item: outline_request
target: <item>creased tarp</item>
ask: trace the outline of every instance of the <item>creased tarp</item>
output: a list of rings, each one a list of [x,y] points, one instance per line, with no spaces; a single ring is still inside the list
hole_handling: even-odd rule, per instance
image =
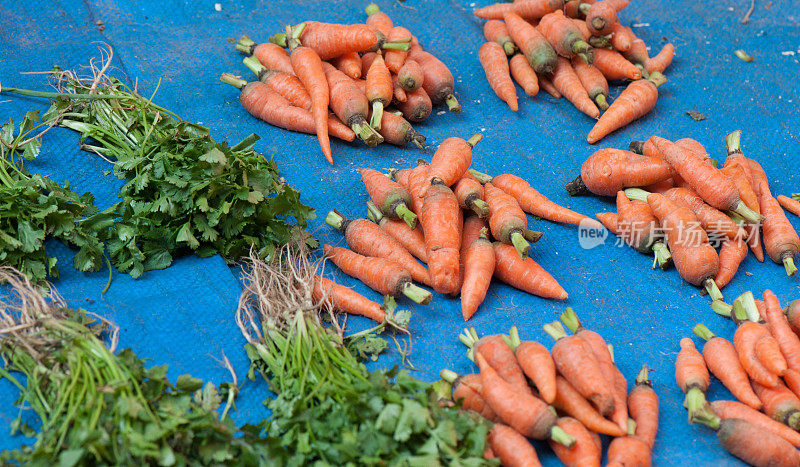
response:
[[[123,74],[147,96],[162,79],[155,101],[190,120],[209,126],[216,137],[234,142],[255,131],[264,138],[255,147],[269,157],[274,155],[287,179],[320,214],[313,227],[321,241],[341,245],[342,237],[320,223],[328,209],[337,208],[349,216],[363,216],[366,197],[355,168],[408,165],[434,152],[382,147],[375,149],[333,142],[335,166],[325,164],[314,137],[281,131],[254,120],[239,105],[236,90],[217,81],[223,70],[250,77],[228,40],[245,33],[257,41],[306,19],[335,22],[362,22],[365,3],[328,1],[220,1],[218,12],[213,1],[69,1],[35,2],[13,0],[0,3],[0,84],[44,89],[39,77],[18,73],[45,70],[56,64],[69,69],[86,64],[101,41],[114,47],[116,74]],[[677,46],[677,56],[656,109],[646,118],[603,140],[597,147],[627,147],[628,141],[656,134],[673,139],[692,137],[705,144],[713,158],[724,159],[723,135],[735,129],[743,129],[743,150],[763,163],[776,194],[800,191],[800,177],[797,173],[798,121],[798,55],[798,17],[792,1],[758,2],[748,25],[739,24],[749,1],[671,2],[669,6],[654,0],[636,0],[620,15],[650,47],[653,56],[668,39]],[[614,244],[613,236],[596,249],[581,249],[575,228],[529,219],[532,227],[546,234],[533,249],[533,257],[556,277],[571,295],[567,303],[549,302],[494,283],[484,304],[470,323],[481,334],[505,332],[515,323],[523,337],[550,343],[541,328],[569,305],[575,308],[585,325],[601,333],[614,347],[619,367],[631,381],[642,364],[647,364],[661,401],[661,427],[653,459],[660,465],[738,463],[720,449],[712,431],[687,425],[680,391],[672,381],[679,338],[691,335],[691,326],[702,321],[720,336],[732,337],[734,324],[712,314],[707,301],[673,272],[650,271],[650,259]],[[474,150],[474,167],[494,174],[514,171],[551,199],[586,214],[613,210],[613,200],[590,197],[570,199],[561,186],[578,174],[581,162],[595,149],[584,142],[592,122],[563,100],[556,101],[543,93],[531,100],[521,96],[520,112],[514,114],[492,94],[477,60],[482,22],[472,17],[471,10],[488,2],[378,1],[396,23],[408,27],[426,47],[451,67],[464,111],[460,114],[434,112],[429,121],[417,126],[433,148],[446,137],[483,133],[485,138]],[[171,364],[171,378],[185,372],[220,383],[229,379],[216,360],[224,350],[242,379],[247,367],[242,338],[232,319],[239,288],[235,277],[219,258],[182,260],[166,271],[148,273],[137,282],[118,274],[109,292],[101,298],[106,272],[84,275],[70,270],[71,253],[57,244],[63,277],[55,285],[72,303],[109,317],[121,325],[121,343],[158,364]],[[463,326],[457,301],[437,296],[429,307],[413,307],[411,359],[422,379],[433,380],[444,367],[463,373],[475,371],[456,337]],[[103,172],[109,164],[77,149],[77,136],[59,128],[48,135],[34,170],[70,181],[77,191],[92,191],[102,207],[113,203],[121,182]],[[729,300],[744,291],[771,288],[783,302],[798,297],[798,279],[787,279],[779,265],[759,264],[749,256],[725,294]],[[266,384],[247,384],[233,414],[240,421],[258,421],[265,415]],[[0,120],[20,119],[26,109],[47,107],[41,99],[0,96]],[[0,381],[0,434],[18,413],[11,403],[16,397],[9,384]],[[349,278],[336,278],[377,300],[379,296]],[[555,457],[542,445],[537,445],[544,465],[557,465]],[[374,365],[390,366],[401,362],[395,350]],[[755,57],[754,63],[744,63],[732,54],[739,47]],[[715,382],[709,398],[731,398],[730,394]],[[19,445],[25,439],[0,436],[0,448]],[[694,108],[709,118],[697,123],[684,113]],[[366,327],[365,320],[349,319],[352,330]]]

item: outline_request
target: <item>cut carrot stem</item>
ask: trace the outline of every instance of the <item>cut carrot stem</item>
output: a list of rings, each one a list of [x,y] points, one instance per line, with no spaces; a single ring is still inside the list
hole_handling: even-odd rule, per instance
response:
[[[487,203],[483,200],[479,198],[470,201],[470,207],[479,217],[483,218],[489,215],[489,207]]]
[[[413,301],[419,304],[425,305],[429,304],[432,298],[432,293],[410,282],[407,282],[403,287],[402,293],[408,298]]]
[[[719,427],[722,420],[711,411],[710,408],[705,408],[700,410],[694,414],[690,421],[692,423],[698,423],[708,427],[716,431]]]
[[[492,181],[492,177],[489,175],[478,171],[473,169],[469,169],[468,172],[471,174],[482,184],[490,183]]]
[[[448,106],[448,110],[452,112],[459,112],[461,111],[461,107],[458,101],[454,95],[450,94],[445,100],[446,105]]]
[[[417,222],[417,217],[408,207],[405,203],[399,203],[395,208],[395,213],[406,222],[407,225],[412,229],[416,228]]]
[[[287,37],[286,33],[278,33],[274,35],[269,37],[269,42],[270,42],[284,48],[288,47],[287,46]]]
[[[410,42],[393,41],[395,42],[384,42],[381,48],[387,50],[408,51],[410,48]]]
[[[725,317],[731,317],[732,313],[732,306],[722,301],[713,301],[710,306],[718,315]]]
[[[793,276],[797,271],[798,270],[794,263],[794,261],[792,257],[787,255],[783,258],[783,262],[786,272],[788,276]]]
[[[530,230],[526,228],[523,232],[524,239],[531,243],[535,243],[539,241],[542,237],[544,232]]]
[[[748,320],[757,323],[761,321],[761,317],[752,292],[749,291],[742,294],[733,301],[733,312],[735,320],[742,321]]]
[[[647,201],[647,198],[651,193],[645,190],[638,188],[628,188],[624,190],[625,194],[630,200],[634,200]]]
[[[221,74],[220,79],[221,82],[231,85],[239,89],[241,89],[247,84],[246,80],[239,78],[230,73],[225,72]],[[3,88],[3,92],[8,92],[8,88]]]
[[[370,121],[370,126],[376,130],[381,130],[381,122],[383,114],[383,103],[377,100],[372,103],[372,115]]]
[[[575,333],[581,325],[577,315],[571,307],[567,307],[565,311],[560,315],[560,319],[565,326],[573,333]]]
[[[657,241],[652,245],[652,249],[654,254],[654,260],[652,268],[655,269],[658,265],[662,270],[667,268],[671,262],[672,256],[670,251],[666,244],[662,241]]]
[[[252,39],[245,35],[243,35],[239,40],[235,46],[235,49],[248,55],[252,54],[256,44]]]
[[[511,242],[514,246],[520,257],[520,258],[525,259],[528,255],[530,245],[523,235],[522,231],[516,231],[510,234],[510,238]]]
[[[466,142],[471,147],[473,147],[479,142],[483,139],[483,135],[479,133],[478,133],[469,138]]]
[[[723,296],[716,283],[713,278],[709,278],[704,281],[704,289],[708,292],[709,296],[712,300],[722,300]]]

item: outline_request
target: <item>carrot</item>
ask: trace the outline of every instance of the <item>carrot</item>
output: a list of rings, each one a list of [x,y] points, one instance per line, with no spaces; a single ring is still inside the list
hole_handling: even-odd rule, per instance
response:
[[[393,22],[389,16],[385,13],[380,11],[379,7],[375,3],[371,3],[364,9],[368,17],[366,21],[366,25],[375,30],[381,33],[384,37],[388,36],[393,27],[394,27]]]
[[[800,452],[788,441],[778,435],[747,420],[736,418],[729,418],[722,420],[712,414],[702,423],[717,431],[717,437],[724,449],[738,458],[751,465],[761,467],[785,467],[800,465]]]
[[[322,63],[330,92],[330,107],[340,119],[353,129],[357,136],[369,146],[375,146],[383,142],[383,138],[366,122],[369,114],[369,103],[365,94],[349,77],[328,63]]]
[[[528,440],[514,429],[500,423],[496,423],[489,432],[488,437],[488,441],[495,456],[500,459],[503,466],[512,467],[539,467],[541,466],[534,448]]]
[[[354,291],[321,276],[315,276],[314,288],[312,294],[312,298],[315,303],[321,303],[335,310],[342,311],[346,313],[367,317],[379,323],[383,323],[387,316],[381,306]]]
[[[762,193],[759,199],[762,214],[765,218],[761,226],[764,240],[764,247],[771,260],[778,264],[783,264],[787,275],[792,276],[798,271],[793,261],[800,249],[800,238],[777,200],[768,193]]]
[[[510,109],[516,112],[518,109],[518,104],[515,86],[511,79],[509,65],[505,54],[502,47],[497,42],[487,42],[480,46],[478,56],[485,73],[487,80],[498,97],[509,105]]]
[[[420,163],[416,168],[397,171],[394,176],[397,181],[408,190],[412,197],[412,210],[419,215],[423,207],[425,193],[430,183],[428,176],[429,166],[427,163]]]
[[[417,222],[417,217],[414,213],[410,211],[408,206],[411,205],[411,196],[407,190],[399,184],[380,172],[370,169],[359,169],[360,176],[371,199],[381,210],[384,215],[393,219],[403,219],[411,229],[415,229]]]
[[[645,365],[641,369],[636,378],[634,387],[627,399],[628,408],[631,418],[636,422],[636,427],[634,436],[645,442],[652,451],[654,445],[658,429],[659,419],[659,402],[658,397],[652,387],[652,383],[649,378],[649,368]]]
[[[366,96],[369,101],[372,110],[370,126],[377,130],[380,130],[382,121],[383,109],[391,102],[393,95],[392,77],[381,55],[374,57],[366,75]]]
[[[766,290],[763,294],[764,302],[766,306],[766,311],[763,316],[768,324],[771,333],[777,342],[788,367],[800,372],[800,340],[797,335],[793,332],[784,314],[777,297],[770,290]]]
[[[559,375],[556,378],[556,398],[551,404],[557,409],[577,419],[587,428],[592,431],[613,436],[625,436],[625,431],[612,421],[605,419],[563,376]]]
[[[397,75],[392,75],[393,95],[393,102],[396,104],[400,103],[404,103],[408,100],[408,95],[400,83]]]
[[[671,64],[674,56],[675,49],[674,44],[668,43],[663,46],[661,50],[657,55],[646,62],[645,67],[646,73],[660,72],[664,72],[667,67]]]
[[[555,415],[544,402],[528,393],[521,392],[500,377],[479,352],[475,355],[483,383],[482,394],[484,398],[503,421],[524,436],[540,440],[549,439],[569,447],[574,445],[575,439],[556,425],[557,419]]]
[[[609,105],[607,101],[609,92],[608,83],[605,77],[597,67],[587,65],[583,60],[578,57],[573,57],[571,63],[573,70],[578,77],[583,87],[588,94],[589,98],[594,102],[599,109],[604,111],[608,109]]]
[[[763,405],[751,388],[748,376],[741,364],[737,353],[733,345],[726,339],[716,336],[704,324],[697,324],[693,329],[694,333],[706,341],[702,351],[703,358],[709,369],[738,400],[757,410]]]
[[[414,59],[407,59],[397,74],[400,85],[405,91],[412,92],[420,88],[424,82],[424,72],[421,66]]]
[[[509,62],[510,72],[515,82],[522,87],[526,94],[531,97],[535,96],[539,90],[538,78],[535,72],[523,54],[517,54],[512,56]]]
[[[524,19],[514,12],[509,12],[502,15],[511,36],[527,59],[530,65],[537,74],[550,74],[554,70],[557,63],[557,53],[538,30]]]
[[[408,57],[418,63],[422,69],[424,74],[422,87],[436,106],[444,102],[450,111],[455,112],[459,112],[461,108],[457,100],[453,94],[454,88],[454,81],[453,76],[449,69],[439,60],[434,56],[418,47],[412,47],[409,51]]]
[[[379,48],[391,50],[408,50],[409,44],[405,42],[378,42],[378,35],[368,26],[364,24],[337,24],[307,21],[292,28],[292,33],[287,32],[287,43],[290,35],[301,42],[303,46],[307,47],[315,51],[322,60],[328,60],[352,52],[364,52]],[[294,29],[302,29],[301,33],[295,33]]]
[[[650,138],[666,160],[670,163],[678,173],[692,188],[694,192],[710,205],[720,210],[728,210],[736,212],[749,221],[754,222],[760,221],[761,217],[745,205],[739,197],[735,183],[714,167],[703,162],[703,160],[692,153],[663,138],[655,136]]]
[[[369,52],[361,55],[361,63],[362,67],[361,72],[362,76],[366,78],[373,62],[378,55],[377,53],[373,52]]]
[[[431,114],[433,105],[431,99],[424,89],[420,88],[415,91],[406,94],[407,98],[406,101],[396,103],[397,108],[402,112],[405,118],[413,122],[418,122],[426,120]]]
[[[577,336],[568,336],[560,322],[554,322],[544,326],[545,332],[557,341],[551,349],[551,354],[559,373],[565,377],[575,388],[579,393],[585,397],[604,415],[609,415],[614,411],[615,403],[613,395],[612,383],[606,379],[600,369],[598,360],[589,344],[583,339]]]
[[[561,462],[568,467],[600,467],[600,463],[602,454],[602,448],[600,440],[597,434],[589,431],[576,419],[569,417],[563,417],[558,420],[557,425],[570,435],[576,439],[576,443],[571,449],[554,442],[549,442],[551,447]]]
[[[345,54],[331,60],[331,64],[351,78],[358,79],[362,77],[362,67],[360,55],[356,52],[352,52]]]
[[[619,221],[617,213],[609,212],[600,212],[596,214],[596,216],[607,230],[614,234],[619,236],[620,232],[618,223]]]
[[[385,51],[385,57],[386,65],[391,72],[397,74],[408,56],[408,51],[407,50],[389,50]],[[400,26],[394,26],[387,37],[388,40],[393,42],[400,43],[409,42],[412,36],[409,30]]]
[[[377,224],[387,233],[404,247],[411,254],[423,262],[427,262],[427,254],[422,231],[418,228],[411,229],[404,221],[389,218],[384,216],[380,209],[371,201],[367,201],[368,213],[368,218]]]
[[[485,217],[489,215],[489,205],[483,200],[484,194],[483,186],[470,172],[466,172],[462,178],[456,183],[453,189],[456,196],[462,209],[471,210],[475,212],[480,217]]]
[[[575,26],[579,29],[584,40],[592,46],[596,48],[606,48],[611,47],[609,38],[605,36],[593,36],[591,33],[584,20],[569,16],[565,10],[565,15],[569,17]]]
[[[496,19],[493,19],[485,22],[483,32],[487,42],[496,42],[502,47],[506,55],[512,56],[517,52],[517,47],[512,39],[504,22]]]
[[[632,63],[641,69],[644,70],[647,63],[650,59],[647,47],[643,40],[634,35],[630,37],[631,41],[628,50],[621,52],[624,57]]]
[[[738,166],[746,173],[751,184],[752,189],[758,194],[757,186],[753,183],[756,179],[752,171],[749,161],[744,155],[741,150],[740,142],[741,138],[741,130],[736,130],[726,135],[725,139],[727,156],[724,165],[727,166]],[[758,168],[763,173],[759,165]]]
[[[722,295],[714,281],[719,269],[719,259],[716,252],[709,242],[707,233],[701,228],[695,215],[688,208],[681,206],[660,194],[651,194],[646,198],[665,233],[675,266],[682,278],[693,285],[705,287],[713,301],[721,299]]]
[[[628,51],[631,47],[632,43],[635,39],[635,36],[630,28],[623,26],[619,23],[615,23],[611,25],[612,33],[611,44],[614,49],[623,52]]]
[[[637,197],[632,200],[628,197],[635,198],[632,194],[639,193],[639,189],[628,189],[617,193],[616,202],[618,221],[617,227],[621,236],[626,243],[639,252],[646,254],[656,253],[658,264],[663,266],[669,259],[670,254],[661,240],[663,235],[658,231],[659,222],[648,204]]]
[[[265,68],[254,56],[250,56],[243,59],[243,63],[257,76],[258,80],[265,84],[289,101],[294,106],[311,111],[312,106],[311,97],[301,81],[293,74],[289,74]]]
[[[569,60],[559,56],[557,64],[552,76],[552,82],[556,89],[574,105],[580,111],[592,118],[598,118],[600,113],[597,106],[589,96]]]
[[[565,17],[562,10],[557,10],[542,17],[538,27],[539,30],[559,55],[569,58],[577,55],[587,63],[591,64],[593,60],[593,49],[588,43],[584,41],[580,31],[569,18]]]
[[[461,408],[478,413],[489,421],[498,422],[499,418],[492,408],[487,404],[482,395],[483,387],[482,381],[479,374],[458,375],[452,371],[444,369],[440,371],[440,377],[444,380],[452,384],[454,389],[452,397],[456,402],[461,401]]]
[[[541,398],[549,404],[552,404],[556,397],[556,368],[549,351],[540,343],[533,341],[520,341],[516,327],[512,327],[509,334],[510,345],[515,354],[517,361],[525,374],[533,383],[536,387]]]
[[[513,4],[505,3],[498,3],[474,10],[473,14],[479,18],[486,19],[502,19],[506,13],[512,12],[527,20],[537,20],[549,13],[562,9],[564,6],[564,0],[516,0]]]
[[[783,380],[786,385],[796,396],[800,397],[800,372],[791,368],[789,368],[783,376]]]
[[[327,224],[343,232],[348,246],[356,252],[364,256],[384,258],[393,261],[409,271],[414,281],[427,284],[429,283],[428,271],[419,263],[412,256],[402,245],[386,233],[374,223],[364,219],[349,220],[335,210],[329,212],[325,220]]]
[[[797,216],[800,216],[800,202],[796,199],[787,197],[783,195],[778,195],[777,200],[782,207],[786,210]]]
[[[672,167],[663,159],[644,156],[627,151],[611,148],[604,148],[593,153],[582,165],[580,175],[566,185],[567,190],[571,196],[585,194],[590,192],[601,196],[616,196],[617,192],[626,188],[644,186],[659,182],[670,178],[673,172]]]
[[[309,111],[292,105],[288,100],[261,82],[253,82],[249,83],[224,72],[220,81],[241,88],[240,99],[241,104],[250,114],[275,126],[288,130],[314,134],[316,130],[314,118]],[[336,119],[329,119],[327,125],[331,135],[345,141],[352,141],[356,138],[352,130]]]
[[[736,240],[725,240],[719,252],[719,270],[715,279],[717,286],[721,289],[729,283],[736,273],[742,261],[746,258],[748,251],[748,247],[746,242],[740,238]]]
[[[794,332],[800,334],[800,299],[792,301],[784,310],[787,320],[794,331]]]
[[[634,65],[617,52],[612,50],[599,48],[594,50],[594,59],[591,65],[598,68],[608,80],[640,80],[642,76],[641,70]]]
[[[603,0],[595,3],[587,6],[585,13],[586,17],[585,23],[592,34],[598,36],[605,36],[613,32],[613,25],[620,22],[617,16],[617,9],[613,1]]]
[[[257,44],[247,36],[243,35],[236,44],[235,48],[249,56],[254,56],[262,65],[268,69],[293,75],[294,73],[289,53],[281,46],[267,42],[265,43]]]
[[[666,78],[662,74],[655,72],[646,79],[641,79],[631,82],[600,118],[587,136],[587,142],[594,144],[612,132],[644,116],[655,106],[658,96],[658,87],[666,82]]]
[[[684,402],[684,406],[688,411],[690,420],[705,407],[706,403],[705,394],[710,383],[709,373],[702,355],[696,349],[691,339],[687,338],[683,338],[680,342],[680,346],[681,350],[678,354],[675,365],[675,375],[676,381],[679,387],[686,395]]]
[[[749,208],[758,213],[760,213],[760,207],[758,197],[755,193],[750,184],[749,178],[747,174],[744,170],[741,165],[726,165],[721,170],[723,174],[724,174],[736,184],[737,190],[741,199]]]
[[[763,404],[762,410],[770,417],[796,430],[800,429],[800,399],[781,382],[774,387],[766,387],[753,380],[752,384],[754,392],[758,395]]]
[[[496,239],[504,243],[513,244],[521,259],[526,259],[530,246],[529,241],[536,242],[541,237],[541,233],[527,230],[527,218],[515,199],[490,183],[486,183],[484,190],[485,200],[489,208],[489,221],[492,234]]]
[[[504,381],[513,386],[516,391],[533,395],[533,393],[519,364],[512,349],[509,345],[507,336],[497,335],[488,335],[479,339],[474,328],[464,329],[458,339],[469,348],[468,355],[470,359],[476,360],[477,354],[481,355],[492,368]]]
[[[735,333],[733,342],[741,364],[753,382],[757,382],[768,387],[775,387],[779,382],[778,377],[765,366],[756,355],[756,347],[759,341],[770,336],[768,329],[761,323],[748,321],[748,313],[745,309],[755,309],[755,304],[752,300],[752,294],[745,293],[734,301],[733,316],[735,321],[740,322]]]
[[[764,195],[768,195],[771,196],[771,193],[768,180],[764,170],[758,162],[752,159],[745,159],[749,169],[751,185],[759,198]]]
[[[525,292],[545,298],[564,300],[568,299],[568,294],[550,274],[529,257],[521,260],[514,246],[495,241],[494,245],[496,262],[494,276],[503,282]]]
[[[426,138],[412,127],[411,124],[402,117],[391,112],[383,112],[382,114],[380,127],[378,131],[383,138],[385,142],[401,147],[405,147],[408,143],[412,143],[423,150]]]
[[[649,467],[652,465],[651,454],[651,449],[645,441],[633,436],[616,437],[610,444],[608,450],[608,467],[626,467],[630,466]]]
[[[472,149],[482,138],[482,134],[476,134],[467,140],[456,137],[449,137],[441,143],[432,157],[428,172],[428,181],[436,178],[440,179],[446,186],[452,186],[462,178],[472,163]]]
[[[563,97],[559,91],[555,87],[552,82],[547,76],[540,74],[537,75],[540,87],[542,89],[554,98],[559,99]]]
[[[461,286],[461,302],[462,316],[466,322],[476,311],[485,298],[495,267],[495,254],[491,242],[487,239],[488,231],[484,228],[480,237],[467,247],[464,262],[463,282]]]
[[[427,253],[431,286],[439,293],[455,293],[459,284],[459,251],[461,238],[455,226],[459,219],[460,210],[457,199],[451,190],[438,179],[434,179],[426,192],[422,209],[418,214],[425,234],[426,248]]]
[[[787,426],[752,408],[744,404],[733,401],[718,400],[710,403],[710,406],[715,415],[722,419],[740,419],[745,420],[755,425],[784,439],[796,447],[800,447],[800,434]]]

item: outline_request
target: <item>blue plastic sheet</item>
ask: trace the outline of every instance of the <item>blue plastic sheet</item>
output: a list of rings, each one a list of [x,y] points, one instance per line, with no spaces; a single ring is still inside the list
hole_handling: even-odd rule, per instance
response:
[[[323,243],[342,244],[341,236],[320,222],[328,210],[337,208],[350,217],[363,216],[366,197],[355,168],[403,166],[432,155],[432,149],[422,151],[384,146],[373,149],[333,141],[334,167],[323,161],[314,136],[282,131],[255,120],[240,107],[236,90],[217,81],[223,70],[250,77],[229,40],[245,33],[257,41],[305,19],[335,22],[362,22],[364,2],[323,1],[223,1],[185,1],[5,1],[0,4],[0,84],[45,90],[41,77],[19,73],[84,66],[102,41],[113,47],[115,72],[148,96],[161,82],[155,101],[185,118],[209,126],[216,138],[236,142],[253,131],[264,137],[255,148],[277,160],[286,178],[321,215],[312,227]],[[743,129],[743,150],[763,163],[775,194],[800,191],[798,168],[798,20],[795,1],[758,2],[748,25],[738,22],[750,5],[746,0],[678,1],[635,0],[620,16],[656,53],[668,39],[677,46],[677,54],[655,111],[602,141],[597,147],[627,147],[628,141],[656,134],[672,139],[691,137],[705,144],[713,158],[724,159],[723,135],[735,129]],[[734,324],[714,315],[705,298],[673,272],[651,271],[649,259],[608,239],[603,246],[581,249],[576,228],[530,219],[532,227],[545,233],[531,255],[570,292],[566,303],[543,300],[495,283],[471,323],[480,334],[501,333],[516,324],[522,337],[550,343],[540,326],[556,319],[567,305],[574,307],[586,326],[600,332],[614,347],[619,368],[631,381],[643,363],[653,368],[652,379],[661,401],[661,424],[653,459],[659,465],[738,464],[719,447],[712,431],[689,425],[673,375],[679,338],[691,335],[691,326],[702,321],[720,336],[732,337]],[[543,93],[530,100],[521,94],[520,112],[512,113],[490,90],[477,59],[482,23],[470,14],[473,8],[487,3],[406,0],[377,2],[397,23],[407,27],[454,72],[462,114],[435,111],[428,121],[417,126],[433,148],[446,137],[485,134],[474,152],[474,168],[494,174],[513,171],[555,201],[587,214],[613,210],[613,200],[594,197],[570,198],[561,186],[578,174],[581,162],[596,149],[584,141],[593,122],[563,100],[557,101]],[[148,272],[138,281],[117,273],[109,292],[101,297],[107,271],[87,275],[71,269],[72,252],[55,242],[47,247],[60,258],[62,277],[54,283],[70,303],[105,316],[121,325],[120,346],[129,346],[155,364],[169,363],[172,379],[185,372],[220,383],[230,379],[217,360],[226,354],[242,380],[247,368],[242,338],[232,319],[240,290],[236,275],[220,258],[184,258],[166,271]],[[442,367],[462,373],[475,371],[456,337],[464,326],[457,301],[437,295],[429,307],[413,307],[411,359],[423,380],[434,380]],[[45,136],[41,157],[30,167],[93,193],[102,208],[114,202],[121,181],[102,172],[110,168],[105,161],[79,150],[75,133],[57,128]],[[798,297],[798,278],[786,278],[782,266],[757,263],[750,255],[724,293],[729,299],[746,290],[772,289],[783,302]],[[264,382],[245,384],[234,415],[238,421],[258,421],[268,414],[260,403],[268,394]],[[8,436],[8,426],[18,411],[12,404],[17,394],[6,381],[0,381],[0,449],[17,446],[29,440]],[[0,121],[19,120],[27,109],[47,107],[43,100],[0,95]],[[372,298],[380,298],[357,282],[338,274],[335,278]],[[398,352],[391,351],[372,366],[389,366],[401,363]],[[536,445],[545,466],[559,463],[544,445]],[[710,399],[732,397],[717,381],[709,392]],[[756,58],[748,64],[732,55],[739,48]],[[685,114],[688,109],[704,113],[708,119],[697,123]],[[361,330],[369,323],[353,317],[347,325]]]

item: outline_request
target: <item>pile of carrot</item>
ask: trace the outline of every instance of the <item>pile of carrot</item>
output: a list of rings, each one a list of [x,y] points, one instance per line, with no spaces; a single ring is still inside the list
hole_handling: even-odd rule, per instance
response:
[[[270,42],[258,44],[243,35],[234,48],[249,56],[242,61],[255,75],[252,83],[224,72],[220,81],[240,88],[240,103],[252,115],[280,128],[317,135],[322,152],[329,163],[333,164],[329,136],[351,143],[357,137],[370,147],[384,142],[403,147],[410,142],[423,149],[425,137],[415,130],[409,122],[421,122],[429,117],[435,105],[446,105],[453,113],[461,110],[454,93],[454,78],[447,66],[422,47],[416,37],[406,28],[397,25],[372,2],[366,8],[367,18],[364,24],[337,24],[308,21],[299,24],[269,38]]]
[[[449,370],[442,370],[439,375],[453,386],[452,401],[459,404],[462,409],[476,412],[495,424],[487,437],[490,449],[484,454],[488,458],[498,458],[504,466],[540,466],[536,451],[527,438],[546,440],[558,458],[567,466],[599,466],[602,458],[601,434],[613,438],[608,448],[608,466],[649,466],[659,424],[659,400],[653,389],[646,365],[637,375],[633,389],[628,393],[628,383],[614,362],[613,349],[599,334],[584,327],[573,310],[568,307],[558,321],[545,325],[544,329],[555,341],[550,351],[541,343],[534,341],[521,341],[516,328],[512,327],[508,335],[489,335],[479,339],[474,329],[465,330],[458,338],[469,347],[468,355],[477,365],[479,372],[461,376]],[[564,326],[574,333],[568,336]]]
[[[763,300],[756,300],[750,291],[738,297],[731,306],[721,302],[714,302],[712,306],[717,313],[730,317],[737,326],[732,343],[727,339],[717,336],[703,324],[698,324],[692,329],[704,342],[701,353],[690,338],[682,338],[675,366],[676,383],[686,395],[684,405],[689,413],[689,422],[703,424],[716,431],[721,445],[733,455],[754,466],[796,466],[800,464],[800,394],[800,301],[796,300],[782,310],[779,300],[770,290],[763,292]],[[711,373],[732,393],[736,400],[719,400],[708,403],[705,395],[711,383]]]
[[[594,144],[612,132],[645,115],[653,109],[658,98],[658,87],[667,81],[663,73],[672,62],[675,48],[668,42],[657,55],[651,58],[644,42],[635,36],[631,29],[621,24],[617,14],[629,4],[628,0],[517,0],[512,3],[499,3],[474,10],[475,16],[488,20],[484,25],[485,43],[479,48],[479,60],[494,92],[514,111],[518,110],[517,92],[514,81],[532,98],[541,88],[556,99],[565,97],[579,110],[597,121],[587,137],[589,143]],[[614,101],[610,102],[608,81],[631,81]]]
[[[600,225],[597,221],[554,203],[528,184],[525,180],[512,174],[502,174],[492,177],[471,168],[473,147],[483,138],[479,133],[466,140],[455,136],[445,139],[434,153],[430,162],[420,160],[416,166],[392,169],[388,175],[369,169],[360,169],[361,178],[369,195],[368,218],[350,220],[336,210],[327,213],[326,223],[344,233],[347,244],[365,265],[368,258],[377,257],[396,263],[415,281],[445,295],[460,296],[463,319],[468,320],[483,302],[493,277],[528,293],[549,299],[564,300],[569,296],[559,282],[531,258],[531,244],[539,240],[543,233],[530,230],[526,213],[551,221],[578,225],[587,222]],[[387,289],[372,286],[377,276],[389,274],[389,267],[377,265],[368,271],[362,266],[345,267],[342,249],[326,248],[326,255],[346,273],[361,280],[377,291],[385,294]],[[403,294],[420,303],[430,301],[430,295],[423,295],[421,289],[404,286]]]
[[[665,267],[672,262],[683,279],[696,286],[704,287],[715,301],[722,298],[720,290],[731,281],[748,253],[752,252],[758,261],[763,262],[766,254],[775,263],[783,265],[789,277],[797,271],[794,262],[800,248],[800,238],[781,207],[800,207],[796,200],[783,196],[777,199],[772,195],[767,177],[759,163],[743,154],[740,144],[741,131],[736,130],[725,137],[727,156],[721,165],[711,158],[702,144],[689,138],[671,141],[655,136],[644,142],[632,142],[628,151],[610,148],[598,150],[583,163],[580,175],[565,186],[571,195],[590,193],[605,196],[616,196],[616,212],[605,212],[596,214],[606,228],[638,251],[655,255],[655,263]]]

